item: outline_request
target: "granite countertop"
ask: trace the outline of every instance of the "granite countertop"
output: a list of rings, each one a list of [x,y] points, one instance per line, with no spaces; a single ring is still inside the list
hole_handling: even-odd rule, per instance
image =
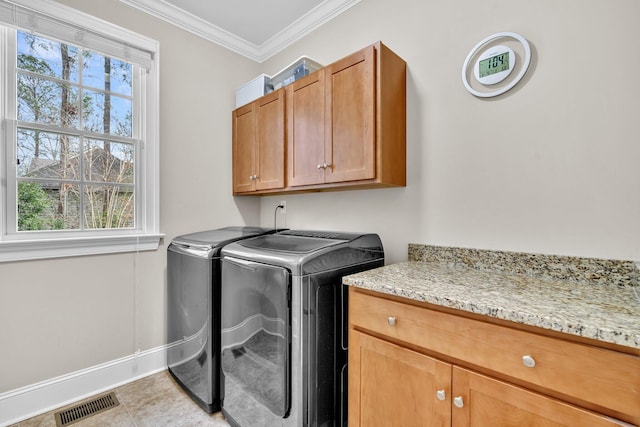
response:
[[[635,289],[640,273],[633,262],[590,259],[449,248],[421,245],[409,245],[409,262],[395,264],[344,277],[343,282],[348,285],[477,314],[634,348],[640,350],[640,301],[636,295],[640,289]]]

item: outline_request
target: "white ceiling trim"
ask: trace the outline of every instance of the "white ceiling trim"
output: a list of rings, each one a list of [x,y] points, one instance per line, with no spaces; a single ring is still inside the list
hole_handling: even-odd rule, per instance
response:
[[[337,16],[361,1],[362,0],[327,0],[322,3],[259,46],[249,42],[233,34],[194,15],[184,11],[162,0],[118,0],[121,2],[185,30],[193,34],[215,43],[258,62],[262,62],[284,49],[288,46]]]
[[[121,2],[185,30],[191,33],[255,60],[259,57],[259,47],[241,38],[194,15],[184,11],[162,0],[118,0]]]
[[[326,0],[315,8],[266,41],[260,48],[261,59],[256,59],[261,62],[269,58],[303,37],[352,7],[359,3],[362,0]]]

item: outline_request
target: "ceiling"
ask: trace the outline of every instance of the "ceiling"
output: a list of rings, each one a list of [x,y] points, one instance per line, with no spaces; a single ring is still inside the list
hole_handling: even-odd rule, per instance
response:
[[[119,1],[163,20],[245,56],[258,62],[262,62],[307,34],[361,1],[361,0],[235,0],[119,0]]]

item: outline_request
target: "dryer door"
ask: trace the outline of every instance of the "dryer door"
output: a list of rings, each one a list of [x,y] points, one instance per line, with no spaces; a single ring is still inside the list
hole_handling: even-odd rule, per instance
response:
[[[233,417],[246,415],[253,410],[248,402],[255,401],[279,417],[286,417],[290,409],[290,330],[290,299],[291,275],[287,269],[225,256],[222,265],[222,326],[221,343],[222,355],[221,360],[224,388],[223,405],[226,411]]]

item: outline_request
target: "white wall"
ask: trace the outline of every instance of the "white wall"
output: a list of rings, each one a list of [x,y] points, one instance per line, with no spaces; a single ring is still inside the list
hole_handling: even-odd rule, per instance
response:
[[[247,198],[235,201],[231,194],[231,112],[235,104],[235,88],[258,74],[258,64],[220,47],[132,9],[115,0],[63,0],[62,3],[160,41],[160,122],[161,230],[166,236],[158,251],[0,264],[0,393],[130,355],[137,350],[151,349],[165,344],[166,247],[173,237],[185,233],[237,224],[257,224],[259,220],[259,200]]]
[[[492,249],[622,259],[640,259],[640,80],[637,76],[640,69],[640,3],[635,0],[490,0],[486,1],[406,0],[366,0],[264,64],[264,71],[269,75],[304,54],[326,65],[379,39],[407,61],[407,167],[407,188],[268,197],[261,201],[262,224],[273,224],[273,210],[279,200],[287,200],[286,224],[291,228],[319,228],[378,232],[382,236],[389,262],[405,260],[408,242]],[[470,49],[483,38],[500,31],[515,31],[530,40],[535,56],[527,76],[511,93],[492,100],[477,99],[464,90],[460,69]]]

